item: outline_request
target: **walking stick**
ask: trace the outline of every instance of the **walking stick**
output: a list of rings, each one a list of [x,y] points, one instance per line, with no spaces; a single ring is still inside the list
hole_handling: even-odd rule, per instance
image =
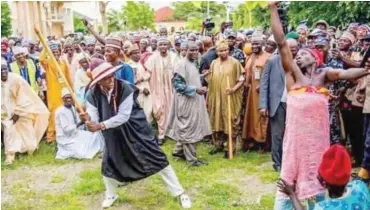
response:
[[[76,107],[81,113],[85,113],[84,112],[80,104],[76,98],[76,97],[73,90],[69,84],[60,66],[50,49],[49,46],[45,40],[44,36],[41,33],[37,27],[35,25],[34,29],[40,41],[47,53],[51,59],[51,63],[52,63],[56,66],[59,76],[62,78],[63,82],[66,86],[71,95],[73,100],[74,100]]]
[[[228,128],[229,132],[228,137],[228,146],[229,156],[229,160],[232,160],[233,158],[233,149],[232,132],[232,127],[231,122],[232,124],[231,107],[231,95],[229,95],[227,96],[228,108]],[[228,75],[227,78],[227,88],[230,89],[230,83]]]

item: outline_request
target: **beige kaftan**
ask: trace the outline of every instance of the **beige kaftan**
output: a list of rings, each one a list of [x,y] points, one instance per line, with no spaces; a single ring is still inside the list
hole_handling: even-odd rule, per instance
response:
[[[172,96],[173,96],[171,80],[174,72],[174,68],[179,59],[177,55],[169,51],[166,57],[162,57],[158,51],[156,51],[149,57],[144,66],[151,72],[150,87],[152,97],[153,101],[153,116],[157,122],[158,126],[158,138],[163,139],[165,135],[165,128],[167,119],[171,106]]]
[[[11,154],[27,152],[31,153],[38,148],[38,145],[48,126],[48,120],[50,113],[45,105],[42,101],[25,80],[20,76],[13,73],[9,72],[7,81],[1,83],[2,98],[1,103],[2,124],[5,126],[4,133],[5,154]],[[19,119],[14,125],[11,119],[14,114],[19,115]]]

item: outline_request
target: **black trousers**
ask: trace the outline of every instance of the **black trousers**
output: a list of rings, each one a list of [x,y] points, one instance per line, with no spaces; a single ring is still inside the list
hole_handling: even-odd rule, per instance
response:
[[[283,150],[282,152],[283,139],[285,130],[286,112],[287,104],[281,101],[274,116],[270,117],[271,135],[271,151],[272,159],[274,163],[273,165],[274,169],[279,170],[281,169],[282,155]]]
[[[370,172],[370,114],[365,114],[364,119],[364,133],[365,145],[364,154],[364,158],[362,162],[362,167],[368,171]]]
[[[363,135],[364,121],[363,108],[361,107],[352,106],[352,110],[342,110],[342,113],[345,129],[347,136],[347,140],[349,139],[352,149],[352,155],[357,165],[361,164],[364,154],[364,140]]]

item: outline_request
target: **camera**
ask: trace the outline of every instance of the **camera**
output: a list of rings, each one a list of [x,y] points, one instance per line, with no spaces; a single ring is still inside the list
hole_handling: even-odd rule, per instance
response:
[[[203,22],[203,25],[207,31],[208,31],[212,30],[215,26],[215,24],[212,20],[212,18],[208,17],[210,18],[206,18]]]

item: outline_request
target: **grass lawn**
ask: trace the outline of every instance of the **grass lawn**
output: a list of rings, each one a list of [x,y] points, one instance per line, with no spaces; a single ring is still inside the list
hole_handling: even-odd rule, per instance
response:
[[[101,209],[100,205],[103,198],[104,188],[100,171],[100,159],[96,158],[92,160],[70,160],[62,161],[54,159],[55,153],[55,145],[47,145],[42,143],[39,150],[32,156],[24,155],[17,159],[13,166],[2,166],[2,209],[7,210],[50,210],[90,210]],[[184,161],[171,157],[171,151],[174,146],[174,142],[168,141],[163,148],[177,174],[180,181],[193,201],[193,210],[224,210],[228,209],[237,210],[268,210],[273,209],[274,194],[276,190],[275,185],[278,175],[271,169],[270,154],[249,153],[249,154],[238,153],[233,161],[222,158],[223,154],[213,156],[207,155],[212,146],[201,143],[198,147],[198,156],[210,164],[197,168],[189,167]],[[111,209],[118,210],[174,210],[181,209],[177,200],[170,196],[159,175],[155,175],[147,179],[133,183],[118,189],[119,199]],[[5,159],[2,155],[2,164]]]

